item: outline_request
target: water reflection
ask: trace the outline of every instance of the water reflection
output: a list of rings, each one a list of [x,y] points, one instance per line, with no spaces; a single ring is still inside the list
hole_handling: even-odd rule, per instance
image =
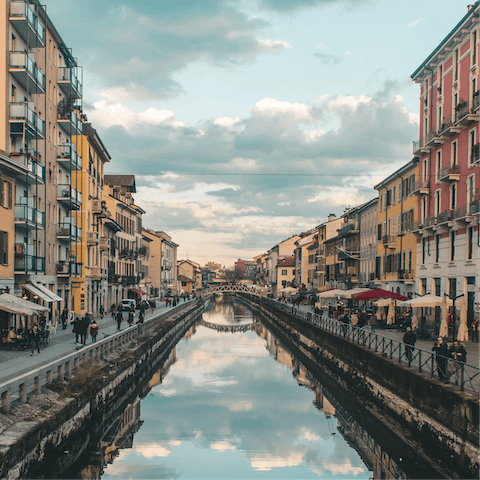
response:
[[[342,435],[335,435],[333,421],[338,411],[301,364],[257,321],[254,331],[224,334],[198,324],[177,347],[175,360],[170,362],[170,370],[156,373],[149,384],[150,392],[142,401],[142,416],[145,421],[136,433],[131,448],[117,448],[118,456],[104,470],[103,479],[124,478],[293,478],[302,479],[323,477],[332,478],[370,478],[370,472],[359,454]],[[224,324],[238,324],[256,321],[254,314],[244,305],[217,302],[204,317],[204,322]]]

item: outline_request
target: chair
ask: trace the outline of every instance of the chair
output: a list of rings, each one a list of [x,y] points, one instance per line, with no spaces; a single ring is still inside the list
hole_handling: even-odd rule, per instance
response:
[[[58,318],[54,318],[56,319],[52,319],[52,321],[48,322],[47,327],[48,330],[54,334],[56,334],[57,329],[58,325]]]

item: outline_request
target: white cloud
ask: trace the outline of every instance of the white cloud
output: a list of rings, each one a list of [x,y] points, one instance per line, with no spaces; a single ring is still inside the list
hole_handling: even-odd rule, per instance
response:
[[[241,122],[241,119],[238,117],[233,118],[229,117],[220,117],[216,119],[212,122],[216,125],[224,127],[228,129],[232,129]]]
[[[215,442],[210,444],[210,448],[217,451],[222,452],[224,452],[228,450],[233,451],[237,450],[235,445],[231,445],[228,441],[224,440],[226,441],[221,441]]]
[[[355,477],[360,474],[365,472],[367,470],[363,467],[354,467],[351,462],[350,458],[346,458],[343,462],[339,464],[331,463],[325,463],[324,468],[329,471],[333,474],[347,475],[351,474]]]
[[[303,463],[304,453],[295,451],[294,452],[290,452],[288,456],[283,456],[265,455],[261,457],[253,457],[250,461],[251,466],[254,470],[263,471],[269,471],[273,468],[279,468],[297,466]]]
[[[417,25],[421,22],[425,20],[425,18],[420,18],[422,19],[417,19],[411,22],[406,26],[408,27],[412,27]]]
[[[258,40],[258,44],[261,50],[282,50],[287,48],[291,48],[291,46],[288,42],[278,39],[280,40],[273,40],[269,39],[265,40]]]
[[[229,405],[228,408],[231,411],[252,411],[254,407],[254,402],[250,400],[241,400]]]
[[[297,103],[293,103],[285,101],[281,101],[271,98],[265,98],[255,103],[255,108],[252,108],[252,116],[256,116],[275,117],[280,116],[288,120],[292,120],[296,122],[309,123],[313,122],[310,109],[305,104]]]
[[[325,45],[321,43],[317,43],[315,46],[315,48],[325,48]]]
[[[249,171],[258,169],[258,165],[255,159],[238,157],[233,159],[228,163],[224,164],[224,168],[234,170],[249,170]]]
[[[354,55],[352,51],[350,50],[346,50],[343,55],[346,56],[352,56]]]

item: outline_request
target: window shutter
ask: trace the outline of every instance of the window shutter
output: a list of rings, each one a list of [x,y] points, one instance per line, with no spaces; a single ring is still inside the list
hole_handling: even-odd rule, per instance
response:
[[[377,230],[378,236],[378,241],[381,241],[382,237],[382,224],[379,224],[378,227],[378,232]]]
[[[13,206],[13,183],[11,182],[7,182],[8,188],[8,208],[12,208]]]
[[[4,180],[2,179],[0,179],[0,206],[4,206]]]

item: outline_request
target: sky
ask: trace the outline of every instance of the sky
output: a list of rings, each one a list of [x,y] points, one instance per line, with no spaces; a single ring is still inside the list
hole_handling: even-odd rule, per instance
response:
[[[373,186],[412,158],[412,143],[418,136],[418,87],[409,77],[466,13],[468,2],[456,0],[315,0],[197,0],[46,0],[47,12],[62,37],[83,68],[84,110],[112,156],[105,173],[136,174],[136,202],[145,210],[144,227],[167,232],[179,246],[178,259],[189,258],[203,265],[211,260],[230,267],[237,258],[250,259],[283,240],[322,223],[330,212],[340,216],[346,207],[358,205],[376,196]]]

